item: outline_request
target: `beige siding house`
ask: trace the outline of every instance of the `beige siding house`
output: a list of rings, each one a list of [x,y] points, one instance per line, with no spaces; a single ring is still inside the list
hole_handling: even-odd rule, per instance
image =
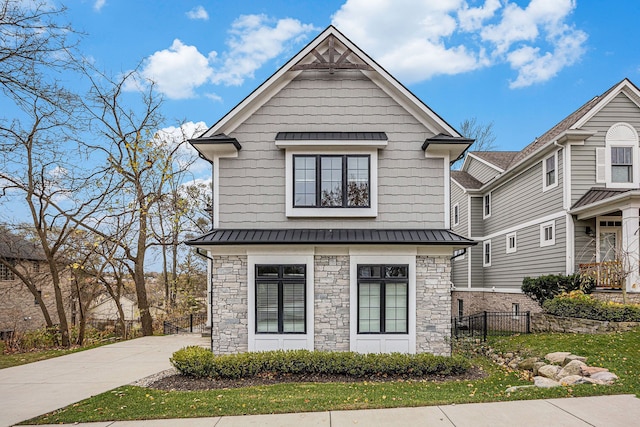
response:
[[[212,350],[216,353],[278,349],[306,349],[369,352],[450,353],[451,254],[474,243],[450,230],[450,163],[462,155],[472,141],[464,138],[341,33],[331,25],[258,88],[191,144],[213,165],[213,231],[187,243],[208,251],[212,266]]]
[[[469,210],[452,231],[482,243],[452,261],[454,287],[452,312],[458,316],[461,306],[465,315],[485,310],[538,310],[538,306],[520,292],[523,278],[551,274],[590,273],[597,279],[599,289],[608,289],[610,298],[624,286],[629,293],[640,296],[640,276],[638,271],[640,255],[638,240],[640,199],[640,149],[638,135],[640,128],[640,90],[626,78],[602,94],[592,99],[519,152],[468,152],[461,170],[451,172],[451,202]]]

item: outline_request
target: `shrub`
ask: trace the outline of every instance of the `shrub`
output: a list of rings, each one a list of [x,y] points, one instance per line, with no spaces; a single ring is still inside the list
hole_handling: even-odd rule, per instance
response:
[[[522,290],[525,294],[536,301],[543,307],[544,302],[553,298],[558,294],[579,290],[585,293],[590,293],[596,288],[596,282],[592,277],[582,276],[579,274],[572,275],[549,275],[532,278],[526,277],[523,279]]]
[[[640,322],[640,306],[636,305],[626,305],[613,302],[604,302],[596,299],[579,291],[559,295],[552,299],[545,302],[543,308],[547,313],[559,316],[568,317],[573,317],[604,321],[615,321]]]
[[[367,377],[399,376],[404,377],[420,377],[426,375],[452,375],[464,373],[470,368],[470,362],[461,356],[447,357],[428,354],[363,354],[351,352],[327,352],[300,350],[252,352],[229,355],[215,355],[210,351],[201,347],[192,346],[181,349],[174,353],[170,361],[181,374],[196,377],[240,379],[266,373],[275,374],[300,374],[345,375],[362,378]]]

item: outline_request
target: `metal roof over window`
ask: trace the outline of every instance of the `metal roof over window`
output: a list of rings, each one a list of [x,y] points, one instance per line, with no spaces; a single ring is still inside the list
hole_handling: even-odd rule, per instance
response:
[[[442,245],[468,247],[478,243],[445,229],[216,229],[198,238],[186,242],[186,244],[198,246],[219,245],[304,244],[384,244],[413,245]]]
[[[387,141],[388,139],[385,132],[279,132],[276,136],[276,141],[303,141],[307,140],[314,141],[331,141],[335,140],[346,141]]]

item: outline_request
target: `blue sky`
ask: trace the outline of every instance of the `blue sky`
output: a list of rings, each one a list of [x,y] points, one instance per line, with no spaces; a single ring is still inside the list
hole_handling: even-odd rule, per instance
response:
[[[333,24],[383,66],[456,129],[464,119],[474,117],[483,123],[493,122],[499,150],[519,150],[592,97],[601,93],[626,76],[640,85],[640,45],[637,40],[640,3],[636,0],[596,1],[576,0],[370,0],[170,1],[85,0],[68,3],[68,16],[74,28],[87,32],[80,49],[100,67],[113,73],[125,72],[139,65],[143,75],[156,81],[166,98],[165,111],[166,118],[213,124],[329,24]]]

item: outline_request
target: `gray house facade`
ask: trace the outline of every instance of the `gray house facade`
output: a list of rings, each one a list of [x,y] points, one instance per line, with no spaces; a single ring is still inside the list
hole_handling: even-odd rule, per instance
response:
[[[452,261],[452,279],[454,286],[452,311],[454,315],[467,314],[485,310],[514,311],[539,310],[538,305],[521,293],[522,278],[551,274],[587,273],[595,277],[599,289],[609,291],[609,298],[615,298],[623,286],[635,299],[640,291],[639,260],[640,157],[638,134],[640,127],[640,93],[633,83],[626,79],[592,99],[519,152],[468,152],[460,170],[451,172],[451,197],[452,231],[481,242]]]
[[[474,243],[450,231],[450,162],[460,156],[473,141],[464,138],[340,32],[331,25],[259,87],[191,144],[213,165],[213,231],[187,243],[207,251],[212,263],[211,288],[212,351],[219,354],[277,349],[301,349],[450,354],[451,254]]]

